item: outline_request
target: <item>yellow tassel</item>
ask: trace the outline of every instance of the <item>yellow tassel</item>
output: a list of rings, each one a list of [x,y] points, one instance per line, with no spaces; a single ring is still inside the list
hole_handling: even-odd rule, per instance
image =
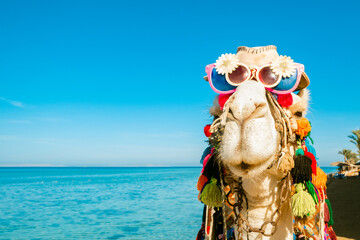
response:
[[[297,217],[309,217],[315,214],[316,210],[315,205],[315,203],[311,195],[307,192],[306,192],[304,184],[300,183],[299,184],[295,184],[295,189],[296,193],[292,196],[292,211],[294,216]]]
[[[291,170],[294,166],[294,160],[292,156],[290,154],[287,148],[282,148],[282,152],[281,150],[282,156],[279,158],[278,169],[281,171],[285,173],[286,173]]]
[[[212,207],[221,207],[222,205],[222,194],[220,188],[217,184],[217,179],[213,178],[211,178],[210,182],[207,184],[205,186],[202,192],[201,191],[200,199],[204,204],[209,206]]]

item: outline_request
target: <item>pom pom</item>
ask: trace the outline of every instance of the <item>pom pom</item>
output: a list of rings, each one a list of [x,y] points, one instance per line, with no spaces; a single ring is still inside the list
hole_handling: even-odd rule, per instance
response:
[[[314,186],[309,180],[308,182],[307,180],[306,185],[308,192],[312,197],[316,205],[317,203],[318,205],[319,200],[318,202],[318,198],[314,188]]]
[[[200,176],[197,183],[197,187],[198,191],[201,191],[206,183],[208,182],[208,178],[204,175],[200,175]]]
[[[204,186],[204,188],[200,196],[200,200],[205,204],[210,207],[221,207],[222,205],[222,199],[221,190],[217,184],[217,180],[215,178],[211,178],[210,182]]]
[[[230,94],[220,94],[218,97],[218,102],[220,106],[220,109],[223,110],[224,105],[229,98],[232,94],[232,93]]]
[[[305,183],[305,182],[310,180],[311,179],[312,171],[311,166],[312,162],[311,159],[306,156],[302,155],[298,155],[300,156],[296,156],[294,160],[294,167],[291,171],[291,173],[293,180],[294,183]]]
[[[316,211],[315,204],[312,197],[308,192],[304,191],[305,186],[301,183],[295,185],[295,189],[296,193],[292,196],[292,212],[295,217],[300,217],[300,218],[314,215]]]
[[[327,174],[319,167],[317,167],[317,175],[315,176],[313,176],[312,182],[315,186],[315,187],[319,189],[319,188],[323,187],[326,188],[327,176]]]
[[[333,214],[331,205],[329,199],[325,199],[325,201],[327,205],[329,213],[329,217],[328,226],[332,226],[334,222],[333,218]]]
[[[286,108],[290,107],[293,103],[293,98],[291,93],[287,93],[289,94],[279,94],[277,98],[278,103],[283,107]]]
[[[307,118],[302,118],[298,120],[297,121],[298,128],[295,133],[302,139],[308,135],[311,130],[311,125]]]
[[[211,125],[206,125],[204,128],[204,133],[206,137],[210,137],[212,134],[210,131],[210,129]]]
[[[296,156],[303,155],[305,155],[304,150],[302,148],[298,148],[295,153]]]
[[[312,153],[308,152],[305,152],[305,156],[309,157],[312,161],[311,168],[312,168],[312,172],[315,176],[317,174],[317,170],[316,172],[317,167],[317,163],[315,157]]]
[[[282,156],[279,159],[278,169],[283,172],[286,173],[291,170],[294,166],[294,161],[293,157],[289,154],[289,152],[287,148],[283,148],[281,154],[282,152]]]

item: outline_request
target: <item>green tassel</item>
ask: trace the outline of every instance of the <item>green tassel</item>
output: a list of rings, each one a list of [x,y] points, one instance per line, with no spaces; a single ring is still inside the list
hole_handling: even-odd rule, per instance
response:
[[[331,205],[329,199],[325,199],[325,201],[328,207],[329,213],[329,219],[328,226],[332,226],[334,222],[333,218],[333,214]]]
[[[304,191],[306,189],[305,188],[304,184],[300,183],[299,184],[295,184],[295,188],[296,192],[292,197],[292,211],[294,216],[303,218],[301,217],[311,216],[315,214],[316,210],[314,201],[312,197],[308,192]]]
[[[221,190],[217,184],[217,179],[213,178],[211,178],[210,182],[204,186],[204,188],[200,196],[200,200],[206,205],[212,207],[221,207],[222,205],[222,197]]]
[[[316,205],[317,203],[318,205],[319,200],[318,202],[318,198],[314,188],[314,186],[310,181],[306,181],[306,186],[309,193],[312,197]]]

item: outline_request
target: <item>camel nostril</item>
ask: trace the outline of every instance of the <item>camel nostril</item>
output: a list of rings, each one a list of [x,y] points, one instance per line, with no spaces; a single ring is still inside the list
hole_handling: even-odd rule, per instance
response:
[[[267,112],[267,104],[264,102],[259,102],[261,103],[256,103],[255,105],[255,109],[252,114],[251,114],[249,118],[251,119],[256,118],[260,118],[265,116]]]

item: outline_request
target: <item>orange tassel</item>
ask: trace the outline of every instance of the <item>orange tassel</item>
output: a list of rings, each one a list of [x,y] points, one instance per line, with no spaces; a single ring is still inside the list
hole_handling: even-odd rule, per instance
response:
[[[208,178],[204,175],[200,175],[200,176],[197,183],[197,187],[198,191],[201,191],[204,186],[208,181]]]
[[[316,168],[317,176],[313,175],[312,182],[316,187],[316,188],[320,189],[321,187],[326,188],[327,176],[327,174],[319,167]]]

